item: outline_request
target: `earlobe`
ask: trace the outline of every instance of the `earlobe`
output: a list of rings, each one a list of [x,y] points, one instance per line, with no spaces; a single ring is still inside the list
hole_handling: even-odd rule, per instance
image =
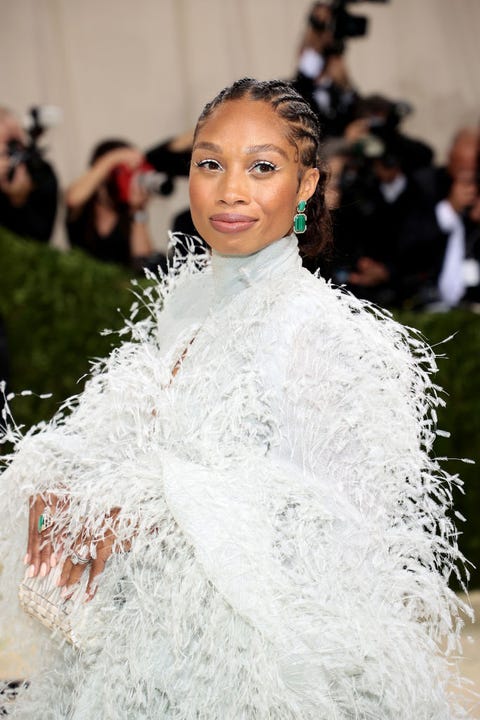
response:
[[[309,168],[305,170],[302,178],[298,195],[302,199],[307,200],[311,198],[315,192],[317,185],[319,181],[320,174],[318,168]]]

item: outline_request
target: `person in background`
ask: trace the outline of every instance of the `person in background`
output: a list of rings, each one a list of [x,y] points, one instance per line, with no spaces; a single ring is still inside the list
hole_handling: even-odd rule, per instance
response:
[[[67,208],[67,232],[71,246],[80,248],[99,260],[118,263],[139,270],[147,264],[154,251],[148,224],[147,210],[149,195],[136,180],[144,160],[142,152],[124,140],[108,139],[101,142],[94,148],[87,171],[68,187],[65,197]],[[128,178],[126,185],[121,180],[121,175]]]
[[[46,243],[51,237],[57,209],[58,195],[58,182],[52,166],[43,159],[41,152],[31,144],[16,115],[11,110],[0,106],[0,225],[19,236],[31,238]]]
[[[348,71],[344,56],[345,42],[335,38],[334,27],[334,14],[330,3],[321,1],[313,4],[307,22],[307,26],[301,43],[296,76],[293,82],[294,87],[307,101],[319,119],[325,138],[339,136],[343,134],[345,128],[353,118],[352,114],[358,95]]]
[[[421,168],[432,166],[434,155],[433,149],[424,141],[405,134],[402,127],[402,123],[413,111],[412,105],[402,100],[397,101],[377,93],[357,99],[352,110],[353,118],[344,130],[344,138],[351,143],[362,142],[369,138],[373,137],[382,143],[385,152],[395,163],[407,177]]]
[[[43,159],[41,151],[23,129],[17,116],[8,108],[0,106],[0,226],[21,237],[48,243],[52,234],[57,210],[58,194],[58,182],[52,166]],[[8,340],[4,319],[0,315],[0,382],[4,383],[8,393],[9,358],[8,353]],[[0,393],[0,412],[3,408],[4,402],[3,393]],[[4,424],[3,415],[0,419],[0,429]]]
[[[335,242],[332,256],[326,264],[324,258],[305,263],[310,270],[320,267],[321,274],[337,284],[344,285],[357,296],[385,307],[420,307],[432,299],[444,257],[446,239],[436,220],[434,209],[427,203],[409,174],[403,169],[403,159],[398,153],[395,143],[390,144],[373,135],[367,135],[354,141],[343,139],[333,139],[326,145],[325,154],[330,170],[330,177],[326,197],[333,214]]]
[[[341,205],[336,214],[337,226],[336,247],[337,257],[341,258],[339,267],[348,270],[343,280],[356,295],[388,307],[422,307],[437,299],[437,286],[445,256],[446,238],[442,229],[438,224],[434,209],[426,201],[412,177],[404,171],[402,158],[386,144],[380,156],[369,159],[351,187],[345,181],[342,194]]]
[[[450,146],[445,166],[426,168],[418,172],[415,177],[417,183],[435,212],[438,224],[447,237],[447,244],[438,286],[440,299],[447,306],[454,306],[461,302],[476,303],[480,302],[480,204],[479,181],[480,149],[480,129],[476,127],[464,127],[457,131]]]

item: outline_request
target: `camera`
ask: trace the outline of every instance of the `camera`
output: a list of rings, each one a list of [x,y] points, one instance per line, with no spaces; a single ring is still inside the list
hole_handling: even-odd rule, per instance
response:
[[[191,148],[180,151],[172,151],[169,147],[171,138],[146,151],[144,161],[139,168],[134,169],[124,166],[118,166],[114,172],[114,179],[117,191],[117,196],[121,202],[128,202],[130,190],[130,185],[134,175],[139,185],[149,193],[165,196],[171,195],[175,188],[175,178],[180,177],[188,177],[191,155]]]
[[[333,17],[331,23],[324,23],[319,21],[315,16],[313,10],[308,20],[312,28],[318,32],[323,32],[330,29],[333,33],[335,41],[339,42],[347,38],[363,37],[367,34],[368,28],[368,18],[365,16],[352,14],[347,11],[347,5],[360,2],[372,2],[385,4],[390,0],[333,0],[329,5]],[[314,8],[318,5],[325,3],[315,3]]]
[[[7,142],[7,153],[9,160],[9,165],[7,175],[8,182],[12,182],[17,166],[23,163],[27,165],[30,170],[34,170],[42,161],[44,150],[38,147],[38,141],[47,129],[57,124],[61,118],[61,113],[60,109],[54,106],[33,106],[27,113],[23,121],[23,125],[28,135],[28,140],[27,145],[17,139],[12,139]]]
[[[114,169],[112,174],[118,200],[124,203],[128,203],[130,195],[130,188],[134,178],[140,187],[151,194],[169,195],[173,189],[170,188],[171,180],[165,173],[157,172],[153,166],[148,161],[144,160],[142,164],[136,168],[132,168],[126,165],[119,165]]]
[[[33,159],[34,163],[36,159],[36,152],[32,147],[26,146],[20,141],[16,139],[12,139],[7,142],[8,170],[7,175],[7,179],[10,183],[13,179],[17,166],[23,163],[29,164]]]

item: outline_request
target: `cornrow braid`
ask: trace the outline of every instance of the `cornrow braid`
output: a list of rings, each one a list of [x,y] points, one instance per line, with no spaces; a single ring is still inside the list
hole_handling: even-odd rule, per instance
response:
[[[299,237],[299,250],[305,256],[313,257],[325,252],[331,246],[331,224],[330,215],[325,203],[325,190],[328,175],[321,157],[321,131],[317,117],[305,99],[287,82],[279,80],[261,81],[250,78],[243,78],[226,87],[211,101],[205,106],[198,120],[194,136],[218,107],[227,102],[247,98],[269,103],[279,117],[285,121],[287,130],[287,138],[297,150],[299,162],[303,168],[318,168],[320,175],[317,187],[307,206],[307,231]]]

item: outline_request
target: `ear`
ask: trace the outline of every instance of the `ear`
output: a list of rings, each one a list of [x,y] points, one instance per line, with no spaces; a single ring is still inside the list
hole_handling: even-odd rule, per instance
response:
[[[316,189],[320,175],[318,168],[307,168],[304,172],[300,182],[300,186],[297,195],[298,201],[311,199]]]

